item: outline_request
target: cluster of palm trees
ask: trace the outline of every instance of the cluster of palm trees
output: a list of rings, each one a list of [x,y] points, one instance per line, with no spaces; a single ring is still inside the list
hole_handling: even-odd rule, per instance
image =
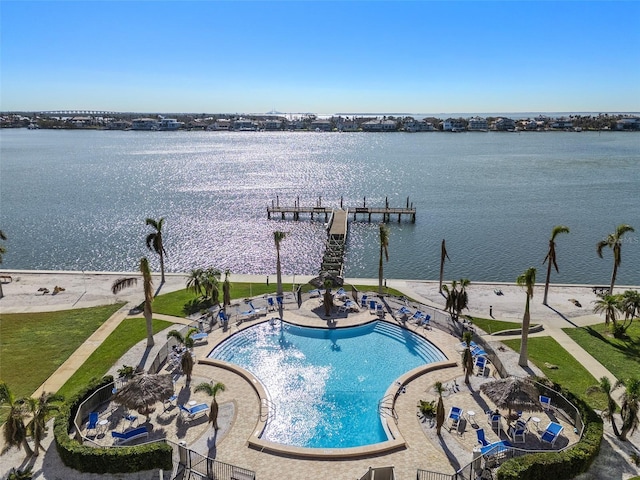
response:
[[[42,448],[41,444],[46,434],[46,422],[53,411],[57,410],[58,406],[54,403],[62,400],[62,396],[44,392],[37,398],[16,397],[11,391],[6,383],[2,382],[0,386],[0,405],[9,409],[6,421],[2,427],[6,447],[22,447],[28,457],[37,456]],[[28,441],[29,436],[33,439],[34,446],[32,450]]]
[[[201,303],[209,305],[220,305],[220,285],[221,273],[218,269],[212,268],[203,269],[199,268],[192,269],[187,280],[187,289],[192,291],[198,298]]]
[[[594,302],[594,313],[605,313],[605,325],[613,324],[613,333],[615,337],[621,337],[625,335],[627,330],[632,323],[634,318],[640,316],[640,292],[633,290],[627,290],[621,294],[611,295],[604,295],[599,299]]]
[[[587,392],[600,391],[606,394],[607,398],[607,407],[602,413],[603,418],[610,421],[614,434],[623,441],[627,441],[628,434],[633,434],[640,425],[640,380],[636,378],[629,379],[625,381],[619,380],[613,387],[608,377],[602,377],[598,385],[590,388]],[[625,387],[621,397],[621,404],[620,413],[622,421],[621,429],[618,429],[614,415],[617,410],[617,405],[611,394],[611,392],[619,387]]]
[[[468,308],[468,295],[465,288],[471,283],[469,279],[463,278],[458,281],[453,281],[450,288],[446,285],[442,285],[442,289],[445,293],[445,297],[446,301],[445,306],[445,310],[448,311],[454,321],[458,321],[461,311]]]

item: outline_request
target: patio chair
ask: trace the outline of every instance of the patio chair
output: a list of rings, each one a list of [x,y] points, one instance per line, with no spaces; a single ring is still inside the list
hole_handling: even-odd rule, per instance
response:
[[[540,403],[544,411],[551,411],[552,409],[551,400],[552,399],[546,396],[540,395],[539,398]]]
[[[362,295],[360,303],[361,307],[366,307],[368,302],[368,296],[366,295]]]
[[[144,437],[148,437],[148,431],[146,426],[141,426],[141,427],[121,433],[122,432],[112,431],[111,434],[114,439],[114,444],[118,445],[126,443],[136,439]]]
[[[202,415],[206,415],[206,413],[209,408],[208,404],[202,403],[191,407],[187,407],[183,404],[179,405],[180,411],[183,416],[188,420],[192,420]]]
[[[275,311],[276,309],[275,301],[274,301],[273,297],[268,297],[267,302],[268,306],[267,307],[267,311]]]
[[[502,441],[494,442],[481,448],[481,453],[483,456],[496,455],[501,454],[507,451],[511,446],[510,442],[504,440]]]
[[[527,440],[525,438],[526,432],[525,428],[520,426],[517,424],[514,426],[510,426],[508,434],[512,441],[516,443],[523,443]]]
[[[449,430],[458,429],[463,412],[463,409],[458,407],[451,407],[449,411],[448,417],[449,425]]]
[[[500,435],[500,430],[502,427],[502,423],[501,421],[502,417],[499,413],[491,412],[492,411],[488,412],[488,422],[495,431]]]
[[[483,447],[489,445],[489,442],[486,440],[485,435],[484,429],[480,428],[476,430],[477,440],[479,444]]]
[[[284,304],[283,297],[281,296],[276,297],[278,308],[280,308],[284,309]]]
[[[347,294],[344,288],[340,288],[335,294],[335,297],[339,298],[337,299],[342,299],[346,298]]]
[[[369,313],[372,314],[376,314],[377,310],[377,301],[375,300],[370,300],[369,303]]]
[[[425,314],[423,318],[423,319],[418,322],[418,326],[421,326],[426,329],[430,327],[430,320],[431,316],[427,314]]]
[[[553,447],[557,439],[564,427],[556,422],[550,422],[543,433],[541,437],[542,442],[548,443]]]
[[[475,358],[475,366],[477,370],[477,372],[476,370],[477,375],[484,376],[486,367],[487,365],[487,358],[484,356],[479,356]]]
[[[417,310],[408,320],[409,322],[413,321],[417,324],[424,319],[424,314],[419,310]]]
[[[138,417],[137,416],[137,415],[132,414],[129,412],[125,412],[123,415],[123,419],[128,422],[129,422],[129,427],[132,427],[134,422],[137,422]]]
[[[163,413],[165,412],[174,405],[178,397],[177,394],[173,394],[172,396],[167,399],[163,401],[164,406]]]
[[[99,417],[98,412],[90,412],[88,421],[86,429],[87,431],[87,436],[91,430],[94,434],[97,434],[97,427],[99,419]]]
[[[405,306],[401,307],[395,311],[395,315],[396,317],[400,317],[404,320],[406,320],[413,315],[413,313],[410,309]]]
[[[225,327],[227,326],[229,321],[229,317],[224,310],[220,310],[218,313],[218,316],[222,325]]]

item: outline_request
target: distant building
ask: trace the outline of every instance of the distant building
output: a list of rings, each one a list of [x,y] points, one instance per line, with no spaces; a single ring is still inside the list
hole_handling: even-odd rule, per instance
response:
[[[310,129],[313,131],[331,131],[332,129],[332,124],[330,120],[321,119],[317,119],[312,121],[310,125]]]
[[[256,123],[251,120],[247,119],[241,119],[243,118],[236,120],[235,120],[233,124],[233,129],[237,131],[256,131],[257,127]]]
[[[214,131],[226,131],[230,130],[231,126],[231,120],[227,119],[216,119],[214,122],[207,127],[207,130]]]
[[[514,131],[515,129],[515,122],[513,119],[500,117],[493,123],[493,127],[495,130],[502,131]]]
[[[486,119],[481,117],[473,117],[468,120],[468,131],[488,131],[488,123]]]
[[[337,130],[343,132],[355,132],[360,130],[360,126],[359,125],[356,121],[351,120],[347,120],[339,119],[336,125]]]
[[[273,131],[274,130],[281,130],[282,128],[282,120],[278,119],[267,119],[262,122],[262,128],[265,130]]]
[[[162,118],[158,123],[158,129],[164,131],[174,131],[179,129],[184,126],[184,123],[177,121],[177,119]]]
[[[625,118],[621,119],[616,122],[616,130],[640,130],[640,118],[634,117],[632,118]]]
[[[445,131],[455,132],[464,131],[466,127],[463,121],[459,119],[448,119],[442,122],[442,130]]]
[[[132,120],[132,130],[142,130],[146,131],[155,130],[158,128],[158,124],[157,120],[150,118],[138,118]]]
[[[407,132],[416,132],[435,131],[435,128],[433,124],[429,122],[423,121],[410,120],[404,123],[404,130]]]
[[[373,120],[362,123],[362,127],[363,131],[374,132],[386,132],[397,131],[397,124],[395,120]]]
[[[572,129],[573,127],[573,122],[570,120],[565,119],[561,118],[562,119],[557,119],[552,122],[550,126],[554,129]]]

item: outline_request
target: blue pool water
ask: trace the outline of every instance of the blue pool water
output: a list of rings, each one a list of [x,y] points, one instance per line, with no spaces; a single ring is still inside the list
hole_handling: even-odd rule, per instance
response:
[[[330,329],[300,327],[277,321],[273,324],[265,322],[239,332],[215,348],[208,357],[236,364],[251,372],[262,382],[275,406],[275,416],[267,426],[262,438],[280,444],[312,448],[343,448],[370,445],[388,440],[378,413],[378,403],[395,380],[407,371],[425,364],[445,360],[445,356],[437,347],[412,332],[391,324],[379,321],[358,327]]]

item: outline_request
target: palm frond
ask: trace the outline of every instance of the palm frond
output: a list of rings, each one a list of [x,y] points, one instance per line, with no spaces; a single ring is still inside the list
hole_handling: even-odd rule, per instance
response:
[[[137,277],[128,277],[124,278],[121,278],[114,281],[111,288],[113,294],[117,294],[124,289],[132,286],[137,284]]]

